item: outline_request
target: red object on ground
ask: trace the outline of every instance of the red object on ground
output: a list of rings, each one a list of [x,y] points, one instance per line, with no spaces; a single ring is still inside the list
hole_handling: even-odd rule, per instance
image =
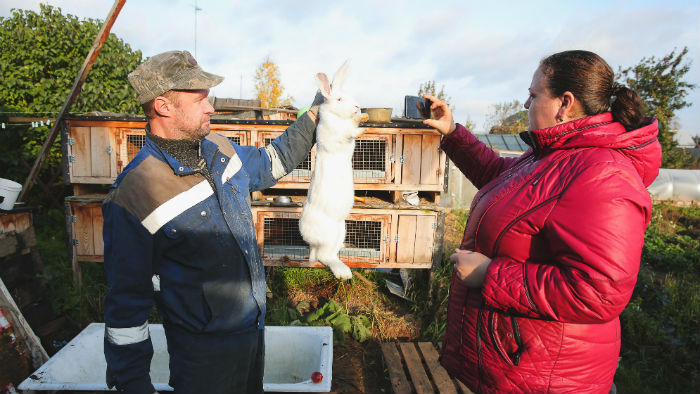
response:
[[[311,380],[315,383],[317,384],[322,382],[323,378],[323,376],[321,372],[313,372],[311,375]]]

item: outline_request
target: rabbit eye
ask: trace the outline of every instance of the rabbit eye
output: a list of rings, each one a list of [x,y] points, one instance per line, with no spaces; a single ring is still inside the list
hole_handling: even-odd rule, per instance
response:
[[[337,101],[342,101],[342,98],[338,98]]]

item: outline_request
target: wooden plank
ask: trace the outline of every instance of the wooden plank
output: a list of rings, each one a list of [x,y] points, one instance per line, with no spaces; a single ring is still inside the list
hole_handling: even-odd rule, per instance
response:
[[[421,158],[421,147],[422,135],[405,135],[403,143],[403,157],[404,161],[402,167],[402,175],[401,184],[405,185],[408,184],[420,184]]]
[[[414,387],[417,394],[426,394],[435,393],[429,379],[423,367],[420,356],[417,351],[414,342],[401,342],[399,346],[404,357],[409,374]]]
[[[397,349],[395,343],[391,342],[387,343],[382,343],[381,346],[383,357],[389,373],[390,380],[394,394],[411,394],[412,392],[411,387],[404,372],[400,354]]]
[[[413,263],[427,263],[432,262],[432,256],[433,252],[432,248],[434,244],[433,240],[436,228],[433,228],[433,224],[436,223],[436,216],[418,216],[416,219],[416,225],[415,246]]]
[[[443,394],[452,393],[456,393],[457,391],[455,386],[446,370],[441,366],[438,360],[439,355],[431,342],[419,342],[418,345],[419,348],[431,375],[434,383],[437,388],[439,393]]]
[[[349,260],[342,256],[339,259],[350,268],[370,268],[374,269],[381,268],[401,269],[399,268],[416,269],[430,269],[432,265],[423,263],[424,264],[405,263],[401,264],[393,262],[376,263],[376,259],[364,258],[367,261],[357,261],[361,258],[353,257],[353,260]],[[307,259],[302,260],[294,259],[268,259],[263,256],[263,264],[266,266],[278,266],[304,268],[325,268],[321,263],[309,263]],[[98,261],[85,258],[84,260],[81,256],[80,261]]]
[[[96,262],[100,263],[104,262],[104,256],[102,255],[82,255],[77,257],[75,261],[78,262]],[[79,269],[78,272],[80,271]]]
[[[94,127],[90,129],[91,169],[92,167],[91,175],[97,177],[107,177],[111,176],[110,166],[111,160],[110,156],[116,155],[116,152],[111,152],[112,147],[109,144],[109,135],[110,129],[105,127]]]
[[[424,135],[422,140],[421,151],[421,161],[420,184],[428,184],[435,185],[439,184],[438,170],[439,164],[439,153],[438,149],[440,141],[440,137],[435,135]]]
[[[0,306],[4,310],[8,312],[10,321],[14,329],[14,331],[19,337],[20,342],[28,348],[31,358],[33,368],[38,368],[46,362],[49,358],[38,337],[37,337],[17,306],[11,294],[0,278]]]
[[[111,148],[111,152],[109,155],[109,176],[116,179],[116,178],[121,170],[119,169],[117,164],[119,155],[119,146],[117,143],[117,128],[109,128],[108,135],[109,140],[108,143]]]
[[[94,255],[104,255],[103,227],[103,218],[100,205],[99,205],[89,208],[92,221],[93,240],[94,250]]]
[[[421,191],[442,192],[442,186],[438,185],[403,184],[360,183],[354,182],[354,190],[374,190],[397,191]],[[272,189],[309,189],[309,183],[291,182],[284,182],[282,180],[270,188]],[[91,182],[89,180],[81,183],[98,183],[96,182]],[[312,155],[312,169],[314,165],[314,160]]]
[[[117,179],[110,177],[100,177],[82,176],[80,177],[71,177],[71,183],[95,184],[96,185],[111,185]]]
[[[456,378],[452,378],[452,376],[450,376],[459,389],[460,389],[460,393],[465,394],[475,394],[474,392],[470,390],[467,386],[458,379]],[[441,350],[442,348],[442,342],[438,342],[438,349]]]
[[[416,227],[417,219],[415,215],[398,215],[398,234],[399,238],[397,245],[396,262],[401,263],[410,264],[414,263],[414,255],[416,235]]]
[[[467,386],[458,379],[454,379],[462,394],[475,394],[474,392],[470,390]]]
[[[73,140],[73,144],[71,148],[71,155],[74,161],[70,164],[71,172],[71,178],[80,177],[92,177],[91,166],[92,161],[90,148],[91,146],[90,138],[91,134],[89,127],[75,127],[70,131],[70,136]]]
[[[400,159],[403,152],[403,141],[404,139],[402,135],[396,135],[396,141],[394,155],[394,164],[393,162],[394,169],[393,174],[394,172],[394,184],[399,186],[402,182],[402,176],[403,166],[401,163]]]
[[[92,227],[92,219],[90,209],[81,204],[76,204],[72,206],[73,211],[73,215],[76,219],[73,225],[73,238],[77,240],[76,251],[77,255],[94,255],[94,241]]]
[[[21,233],[28,229],[32,226],[31,220],[31,216],[30,212],[18,212],[14,213],[0,214],[0,234],[5,234],[11,232]]]

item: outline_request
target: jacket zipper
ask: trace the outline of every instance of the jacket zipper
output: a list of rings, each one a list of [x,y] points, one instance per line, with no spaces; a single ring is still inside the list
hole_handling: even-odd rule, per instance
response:
[[[518,366],[519,364],[520,358],[523,352],[524,352],[524,348],[521,336],[519,331],[519,327],[516,320],[515,316],[510,316],[511,323],[513,331],[514,339],[516,343],[517,347],[516,351],[515,351],[512,356],[513,365]]]
[[[479,197],[476,201],[472,203],[470,210],[472,211],[478,204],[483,197],[491,191],[502,184],[513,176],[516,171],[524,167],[524,166],[535,160],[530,160],[530,158],[528,158],[517,165],[509,169],[509,173],[502,179],[497,183],[493,185],[487,190],[479,196]],[[472,219],[472,215],[469,215],[465,228],[468,228],[469,223]],[[474,231],[474,243],[476,246],[476,241],[477,231]],[[533,158],[534,159],[534,155],[530,157]]]
[[[495,313],[490,311],[489,314],[489,324],[488,331],[494,347],[501,358],[508,364],[515,366],[519,365],[520,358],[524,350],[522,340],[517,322],[514,316],[510,316],[506,313],[504,313],[504,317],[509,318],[511,323],[513,337],[518,348],[511,354],[506,353],[505,349],[499,346],[496,338],[494,322],[495,318]]]
[[[477,319],[476,336],[476,340],[478,356],[478,379],[477,392],[482,392],[481,387],[482,382],[483,378],[483,357],[482,352],[481,329],[482,325],[483,305],[483,300],[478,313]]]
[[[657,138],[655,137],[641,144],[636,145],[623,148],[621,149],[630,150],[640,149],[642,148],[649,145],[657,140]]]
[[[491,256],[497,256],[498,251],[500,247],[500,243],[505,233],[509,231],[515,224],[534,211],[554,200],[560,197],[561,193],[544,200],[535,206],[529,209],[511,221],[499,234],[494,244],[494,248]],[[525,291],[526,297],[529,303],[531,308],[535,311],[539,313],[538,309],[534,303],[530,294],[529,287],[525,270],[525,264],[523,264],[523,276],[525,284]]]
[[[490,311],[489,310],[488,327],[488,332],[494,348],[498,354],[507,364],[512,365],[516,364],[506,355],[504,350],[498,344],[496,339],[495,330],[494,324],[495,316],[494,312]]]
[[[491,256],[497,256],[498,251],[500,247],[500,243],[503,237],[508,230],[518,222],[531,213],[536,210],[547,204],[553,200],[557,199],[561,196],[561,192],[559,194],[552,196],[529,209],[511,221],[499,234],[494,244],[494,248]]]

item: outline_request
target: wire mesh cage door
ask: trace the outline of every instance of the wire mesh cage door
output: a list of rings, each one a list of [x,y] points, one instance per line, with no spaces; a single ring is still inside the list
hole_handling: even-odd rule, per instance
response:
[[[258,242],[264,262],[269,265],[319,266],[308,262],[309,254],[309,247],[300,234],[298,226],[301,214],[300,209],[282,211],[266,208],[270,210],[262,210],[254,209],[258,238]],[[339,251],[339,256],[342,261],[353,267],[375,267],[386,259],[387,253],[387,246],[389,226],[389,215],[351,214],[345,222],[346,232],[344,247]]]
[[[228,138],[232,142],[238,145],[248,145],[250,144],[248,136],[249,132],[246,130],[234,130],[226,129],[220,130],[216,129],[212,129],[212,133],[220,134]]]
[[[303,161],[297,165],[298,166],[278,181],[281,182],[294,182],[309,183],[311,179],[312,163],[314,155],[315,149],[311,150]],[[258,146],[261,147],[269,145],[273,140],[282,134],[282,132],[258,132]]]
[[[355,147],[352,159],[353,177],[354,183],[366,184],[367,183],[389,183],[391,180],[391,169],[390,164],[392,148],[390,135],[363,135],[362,138],[355,139]]]
[[[121,143],[119,151],[120,151],[119,159],[121,163],[121,169],[123,169],[138,153],[145,144],[145,131],[142,129],[121,129],[120,136]]]

